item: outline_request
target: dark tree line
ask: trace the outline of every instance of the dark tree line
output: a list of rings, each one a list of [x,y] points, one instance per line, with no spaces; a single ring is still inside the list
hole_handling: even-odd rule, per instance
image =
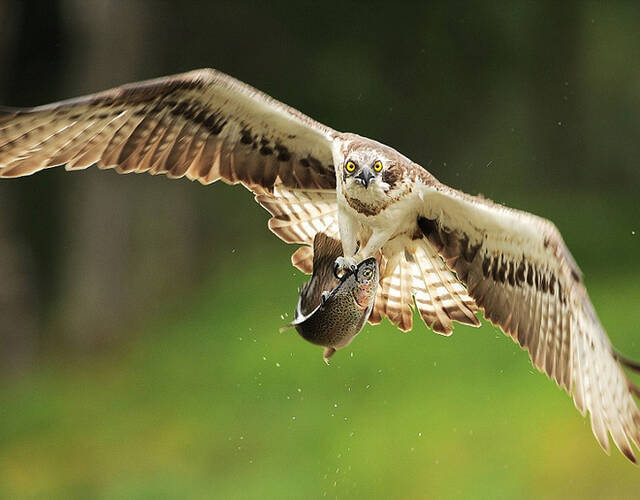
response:
[[[636,162],[640,98],[640,45],[615,42],[637,39],[637,29],[628,19],[637,19],[640,9],[634,3],[602,5],[577,2],[526,2],[510,5],[442,2],[389,6],[385,3],[299,4],[295,2],[244,4],[233,2],[17,1],[0,1],[0,103],[28,106],[98,90],[121,83],[210,65],[245,80],[338,129],[355,131],[394,145],[448,183],[491,196],[527,192],[532,183],[551,192],[583,190],[620,189],[638,184],[640,177]],[[254,215],[246,194],[145,177],[123,177],[93,169],[69,175],[59,169],[25,179],[0,182],[0,361],[3,367],[29,366],[43,347],[89,349],[104,345],[166,306],[178,307],[206,274],[225,263],[225,256],[214,257],[217,243],[242,230],[217,214],[225,202]],[[260,233],[250,235],[255,246],[271,237],[259,220]]]

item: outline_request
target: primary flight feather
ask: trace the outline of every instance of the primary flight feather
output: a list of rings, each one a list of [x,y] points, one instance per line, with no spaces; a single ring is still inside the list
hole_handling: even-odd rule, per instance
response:
[[[115,168],[119,173],[140,172],[187,178],[208,184],[220,179],[231,184],[240,183],[255,193],[257,201],[272,214],[268,227],[285,242],[303,245],[292,255],[292,263],[305,272],[311,272],[313,238],[320,232],[341,239],[344,255],[336,261],[337,269],[351,267],[366,258],[376,256],[380,263],[380,286],[370,321],[379,322],[384,315],[402,330],[411,330],[414,306],[431,329],[448,336],[454,321],[479,326],[478,310],[528,351],[534,364],[571,394],[579,411],[590,413],[593,432],[603,448],[609,452],[609,434],[626,457],[636,462],[633,444],[640,448],[640,412],[632,396],[637,390],[622,369],[623,358],[617,357],[588,297],[579,270],[555,226],[547,220],[465,194],[444,185],[417,164],[387,146],[357,135],[337,132],[245,84],[214,70],[207,69],[124,86],[85,97],[27,109],[0,108],[0,177],[19,177],[62,164],[72,171],[96,164],[101,168]]]

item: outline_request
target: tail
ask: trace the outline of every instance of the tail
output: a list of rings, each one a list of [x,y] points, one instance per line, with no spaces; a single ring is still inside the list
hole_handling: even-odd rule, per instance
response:
[[[627,368],[636,373],[640,373],[640,362],[635,361],[625,357],[618,352],[613,349],[613,355],[616,360],[623,366]],[[627,377],[628,385],[630,390],[636,397],[640,398],[640,388],[636,385]]]

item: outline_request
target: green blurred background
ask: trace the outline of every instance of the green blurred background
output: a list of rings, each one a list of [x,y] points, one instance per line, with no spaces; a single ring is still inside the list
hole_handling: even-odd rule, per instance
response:
[[[433,334],[416,318],[414,331],[403,335],[387,324],[368,328],[326,367],[320,349],[277,329],[291,317],[298,286],[306,278],[289,266],[291,249],[267,231],[267,215],[244,189],[90,170],[71,174],[55,168],[34,177],[0,182],[0,498],[638,498],[640,472],[616,452],[607,458],[569,398],[530,366],[526,353],[488,324],[479,330],[458,326],[450,339]],[[640,4],[629,2],[406,3],[296,2],[153,2],[78,0],[30,2],[0,0],[0,102],[9,105],[34,105],[91,92],[126,82],[210,66],[242,79],[338,130],[356,132],[392,145],[449,184],[555,220],[583,271],[593,302],[616,347],[640,359],[640,263],[640,169]]]

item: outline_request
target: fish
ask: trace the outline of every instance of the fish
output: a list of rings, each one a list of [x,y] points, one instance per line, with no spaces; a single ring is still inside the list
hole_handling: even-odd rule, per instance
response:
[[[282,329],[295,328],[301,337],[310,342],[324,347],[323,360],[329,365],[329,359],[337,350],[349,345],[356,336],[360,333],[372,312],[379,282],[379,266],[376,258],[372,257],[364,260],[353,269],[347,270],[340,278],[334,274],[334,265],[336,258],[342,255],[342,247],[341,242],[321,232],[314,237],[313,248],[313,270],[311,280],[300,289],[298,302],[293,321]]]

